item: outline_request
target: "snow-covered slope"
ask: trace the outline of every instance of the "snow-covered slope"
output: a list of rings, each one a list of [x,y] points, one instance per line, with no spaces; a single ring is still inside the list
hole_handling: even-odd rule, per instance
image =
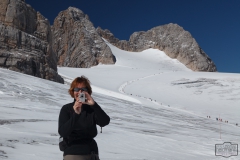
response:
[[[116,57],[117,61],[115,65],[99,65],[95,67],[85,69],[60,67],[58,69],[60,74],[71,79],[81,75],[88,76],[93,85],[99,87],[107,89],[111,91],[122,93],[136,99],[140,100],[144,98],[153,102],[159,105],[164,105],[179,109],[185,110],[194,114],[200,115],[204,117],[211,116],[215,118],[220,116],[223,119],[235,124],[240,122],[240,74],[209,72],[194,72],[185,67],[183,64],[174,59],[169,58],[164,52],[154,49],[149,49],[142,52],[130,52],[121,50],[114,46],[108,43],[109,46]]]
[[[176,60],[172,60],[163,53],[157,50],[151,49],[138,53],[123,51],[109,44],[118,61],[115,65],[100,65],[87,69],[58,67],[59,73],[65,77],[66,84],[60,84],[11,71],[0,68],[0,107],[1,111],[0,120],[0,159],[20,160],[25,159],[38,160],[43,159],[47,160],[62,159],[62,154],[58,148],[57,120],[60,109],[63,105],[72,101],[67,92],[70,83],[76,76],[86,75],[92,83],[93,89],[93,97],[111,117],[111,122],[108,126],[103,128],[103,133],[99,133],[96,139],[99,146],[101,160],[158,160],[162,159],[175,160],[198,160],[227,159],[215,156],[215,144],[230,142],[240,144],[240,128],[234,124],[240,123],[240,93],[240,74],[220,73],[208,73],[192,72]],[[215,121],[219,114],[223,122]],[[237,160],[240,156],[228,158]],[[223,123],[226,119],[230,123]]]

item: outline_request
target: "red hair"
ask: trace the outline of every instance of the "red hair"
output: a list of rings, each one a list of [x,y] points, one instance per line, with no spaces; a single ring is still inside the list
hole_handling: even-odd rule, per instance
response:
[[[87,91],[89,94],[90,96],[92,93],[92,89],[90,85],[90,82],[87,77],[83,76],[79,77],[78,77],[73,80],[70,86],[70,90],[69,88],[68,92],[71,96],[72,97],[74,98],[74,89],[78,84],[82,83],[86,86],[87,90]]]

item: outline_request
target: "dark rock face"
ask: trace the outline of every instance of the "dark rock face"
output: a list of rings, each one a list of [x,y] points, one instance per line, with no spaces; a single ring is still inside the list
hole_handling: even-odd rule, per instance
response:
[[[96,31],[96,30],[86,14],[85,14],[79,9],[70,6],[67,10],[60,12],[58,16],[55,18],[54,23],[52,27],[53,37],[54,42],[53,45],[53,50],[57,55],[58,61],[58,65],[63,66],[84,68],[88,68],[92,66],[96,65],[100,63],[107,64],[112,64],[116,62],[115,58],[110,49],[102,39]]]
[[[142,51],[146,49],[151,48],[158,49],[165,52],[169,57],[178,59],[182,63],[186,66],[194,71],[204,71],[213,72],[217,71],[216,67],[212,60],[208,56],[199,46],[195,39],[191,35],[190,33],[186,31],[181,27],[179,25],[170,23],[170,24],[159,26],[145,32],[141,31],[142,32],[134,32],[130,37],[129,41],[122,40],[118,40],[109,30],[102,30],[99,26],[96,31],[104,38],[117,47],[123,50],[138,52]]]
[[[100,63],[107,64],[113,64],[116,60],[110,49],[102,39],[102,37],[119,48],[125,50],[138,52],[150,48],[158,49],[164,51],[170,58],[175,58],[194,71],[216,71],[216,67],[213,62],[199,46],[191,34],[176,24],[169,24],[153,28],[145,32],[136,32],[131,35],[129,41],[121,40],[117,39],[109,30],[103,30],[100,28],[95,29],[88,16],[78,9],[71,7],[64,11],[60,12],[56,18],[52,27],[50,27],[49,21],[38,12],[37,12],[29,5],[25,3],[25,0],[0,0],[0,67],[4,67],[16,71],[46,79],[63,83],[63,79],[57,74],[57,64],[61,66],[88,68]]]
[[[0,67],[7,68],[19,72],[50,80],[58,82],[63,83],[63,79],[57,74],[57,58],[52,50],[52,37],[51,28],[48,20],[39,13],[34,10],[30,5],[26,4],[24,0],[0,0]]]

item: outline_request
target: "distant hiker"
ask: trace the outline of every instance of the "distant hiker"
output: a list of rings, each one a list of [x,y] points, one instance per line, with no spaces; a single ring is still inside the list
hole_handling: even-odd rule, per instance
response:
[[[63,106],[60,112],[59,119],[58,132],[63,139],[66,144],[60,149],[64,152],[63,156],[64,160],[92,160],[90,159],[98,160],[98,147],[96,142],[93,138],[97,136],[97,129],[96,125],[103,127],[109,124],[110,118],[94,100],[91,96],[92,92],[92,89],[90,85],[90,81],[86,77],[82,76],[74,79],[70,86],[70,88],[68,91],[72,98],[74,98],[74,101]]]
[[[208,119],[208,116],[207,117]]]
[[[215,119],[218,121],[218,118]]]
[[[210,115],[209,118],[211,118]]]
[[[236,126],[238,126],[238,123],[236,123]]]

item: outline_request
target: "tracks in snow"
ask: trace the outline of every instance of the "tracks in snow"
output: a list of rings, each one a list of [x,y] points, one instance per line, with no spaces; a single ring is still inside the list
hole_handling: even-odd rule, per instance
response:
[[[118,92],[129,95],[133,96],[131,95],[133,94],[129,94],[124,91],[125,88],[129,85],[137,81],[145,79],[159,75],[166,73],[170,73],[168,72],[163,72],[159,73],[153,74],[139,78],[132,80],[126,82],[120,86],[118,90],[120,91]],[[157,101],[152,99],[153,98],[148,97],[144,97],[139,95],[135,95],[138,97],[143,98],[146,100],[148,100],[155,104],[160,105]]]

